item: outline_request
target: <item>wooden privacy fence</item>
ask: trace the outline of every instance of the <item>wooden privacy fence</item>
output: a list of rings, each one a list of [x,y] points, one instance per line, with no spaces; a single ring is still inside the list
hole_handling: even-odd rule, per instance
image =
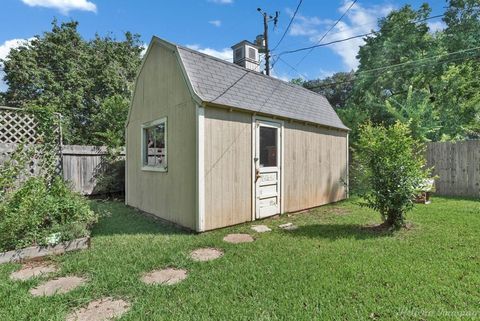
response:
[[[429,167],[434,167],[434,175],[440,176],[436,180],[436,193],[440,195],[475,197],[480,197],[480,140],[471,140],[473,141],[450,142],[436,142],[428,143],[427,148],[427,163]]]
[[[107,161],[106,157],[108,156],[107,147],[75,145],[64,145],[62,151],[62,159],[63,175],[65,180],[70,181],[74,189],[84,195],[92,195],[108,193],[124,192],[124,161],[125,151],[123,150],[115,161]]]
[[[84,195],[91,195],[120,192],[124,192],[124,159],[125,151],[121,152],[117,160],[107,162],[106,158],[108,155],[106,147],[75,145],[62,145],[61,166],[64,179],[70,182],[74,190]],[[0,164],[8,158],[7,155],[14,151],[18,145],[13,143],[0,143]]]

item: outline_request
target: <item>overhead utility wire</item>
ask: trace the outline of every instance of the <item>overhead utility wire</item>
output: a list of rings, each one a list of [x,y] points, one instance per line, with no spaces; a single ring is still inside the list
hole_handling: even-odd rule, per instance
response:
[[[341,16],[327,31],[320,39],[317,43],[318,44],[328,35],[331,30],[337,26],[337,25],[346,15],[355,4],[358,0],[353,0],[351,4],[349,6]],[[309,52],[306,53],[295,66],[298,67],[299,64],[303,62],[303,61],[315,48],[316,47],[312,47]]]
[[[432,59],[446,57],[457,54],[470,52],[472,51],[479,50],[480,46],[478,47],[470,48],[449,53],[445,54],[437,55],[424,58],[386,66],[365,70],[354,73],[353,77],[357,77],[362,74],[366,73],[386,70],[395,68],[399,67],[419,67],[415,64],[420,62],[420,65],[434,65],[432,64],[425,63]],[[308,87],[308,89],[322,88],[338,84],[353,82],[356,79],[352,78],[354,79],[339,82],[335,82],[331,83]],[[466,59],[464,60],[471,59],[480,58],[480,56],[472,56],[470,57],[462,57],[452,58],[444,61],[436,62],[434,63],[437,64],[446,63]],[[409,68],[407,68],[399,70],[405,70]],[[413,64],[413,66],[408,65]]]
[[[307,50],[312,50],[315,48],[326,46],[333,44],[351,40],[354,39],[367,36],[372,35],[379,32],[380,31],[373,31],[371,32],[357,35],[346,38],[336,40],[326,43],[318,43],[318,44],[307,47],[300,48],[293,50],[285,51],[278,54],[277,56],[282,56],[282,55],[294,53]],[[445,16],[442,14],[415,21],[411,22],[414,23],[418,23],[434,19]]]
[[[303,1],[304,0],[300,0],[292,17],[291,17],[290,21],[281,38],[271,51],[274,51],[281,43],[285,37],[289,30],[296,16]]]

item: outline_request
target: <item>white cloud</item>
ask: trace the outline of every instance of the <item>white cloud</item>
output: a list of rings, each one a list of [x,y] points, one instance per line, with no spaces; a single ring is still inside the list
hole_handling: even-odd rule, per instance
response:
[[[189,48],[203,53],[209,55],[216,57],[223,60],[227,60],[231,62],[233,61],[233,54],[231,48],[226,48],[219,50],[217,50],[212,48],[204,47],[199,46],[201,45],[194,44],[192,45],[187,45],[185,46]]]
[[[11,49],[17,48],[27,43],[30,39],[13,39],[5,41],[1,46],[0,44],[0,59],[5,59],[8,55]],[[7,86],[5,82],[4,84],[3,78],[5,74],[3,70],[3,65],[4,64],[0,63],[0,91],[3,92],[7,90]]]
[[[438,31],[441,31],[447,27],[443,21],[437,21],[435,22],[430,22],[427,24],[429,28],[431,33],[434,33]]]
[[[221,20],[212,20],[208,22],[210,24],[216,27],[220,27],[222,23]]]
[[[20,0],[29,6],[35,7],[36,6],[57,9],[63,14],[67,15],[70,11],[77,10],[84,11],[97,12],[97,8],[95,4],[87,0]]]
[[[365,7],[357,2],[350,10],[347,14],[320,43],[324,43],[336,40],[347,38],[361,34],[367,33],[377,28],[377,19],[385,16],[395,8],[390,4]],[[291,36],[306,36],[312,44],[317,44],[328,29],[334,24],[336,20],[326,19],[321,19],[315,16],[310,17],[298,15],[289,33]],[[351,40],[335,44],[327,47],[341,57],[343,63],[347,69],[356,69],[358,65],[358,61],[356,57],[359,47],[364,44],[364,40],[361,38]],[[352,2],[348,0],[344,0],[342,4],[338,9],[339,14],[343,13]]]
[[[143,59],[143,57],[146,53],[148,49],[149,44],[145,43],[142,44],[144,45],[141,45],[142,50],[140,54],[140,58],[141,56]]]
[[[235,1],[231,0],[207,0],[210,2],[218,4],[231,4]]]
[[[318,75],[316,78],[321,79],[325,79],[323,78],[331,77],[334,73],[335,75],[336,71],[328,70],[326,70],[322,68],[320,68]]]
[[[290,29],[289,34],[293,36],[311,36],[317,33],[317,27],[322,24],[322,20],[317,17],[307,17],[300,14],[296,14],[295,23],[292,24]],[[291,9],[287,9],[286,12],[291,17],[293,16],[293,12]]]
[[[284,81],[287,82],[288,82],[295,77],[292,77],[292,76],[285,73],[277,73],[273,68],[270,73],[270,76]]]

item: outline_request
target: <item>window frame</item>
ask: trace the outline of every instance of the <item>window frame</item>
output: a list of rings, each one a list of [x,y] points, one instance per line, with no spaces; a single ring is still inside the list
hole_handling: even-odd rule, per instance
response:
[[[140,151],[141,155],[141,162],[140,166],[142,171],[168,172],[168,126],[167,117],[163,117],[158,119],[148,122],[141,124],[141,149]],[[144,150],[146,141],[145,140],[145,129],[152,128],[162,123],[164,123],[165,132],[164,135],[164,143],[165,165],[156,166],[152,165],[145,165],[145,154]]]

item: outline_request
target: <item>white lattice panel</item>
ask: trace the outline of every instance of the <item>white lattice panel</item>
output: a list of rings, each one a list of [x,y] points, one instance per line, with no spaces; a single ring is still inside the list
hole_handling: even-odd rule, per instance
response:
[[[36,171],[38,160],[44,156],[44,149],[42,143],[42,135],[39,134],[36,129],[36,121],[34,116],[30,113],[26,112],[21,109],[5,107],[0,107],[0,164],[6,161],[19,144],[29,145],[36,150],[34,158],[29,166],[32,174]],[[61,157],[61,150],[60,122],[51,125],[55,127],[58,134],[58,156]],[[54,166],[58,167],[60,163],[59,159]]]
[[[0,143],[35,143],[38,138],[37,134],[35,129],[36,125],[33,115],[27,113],[20,110],[0,108]]]

